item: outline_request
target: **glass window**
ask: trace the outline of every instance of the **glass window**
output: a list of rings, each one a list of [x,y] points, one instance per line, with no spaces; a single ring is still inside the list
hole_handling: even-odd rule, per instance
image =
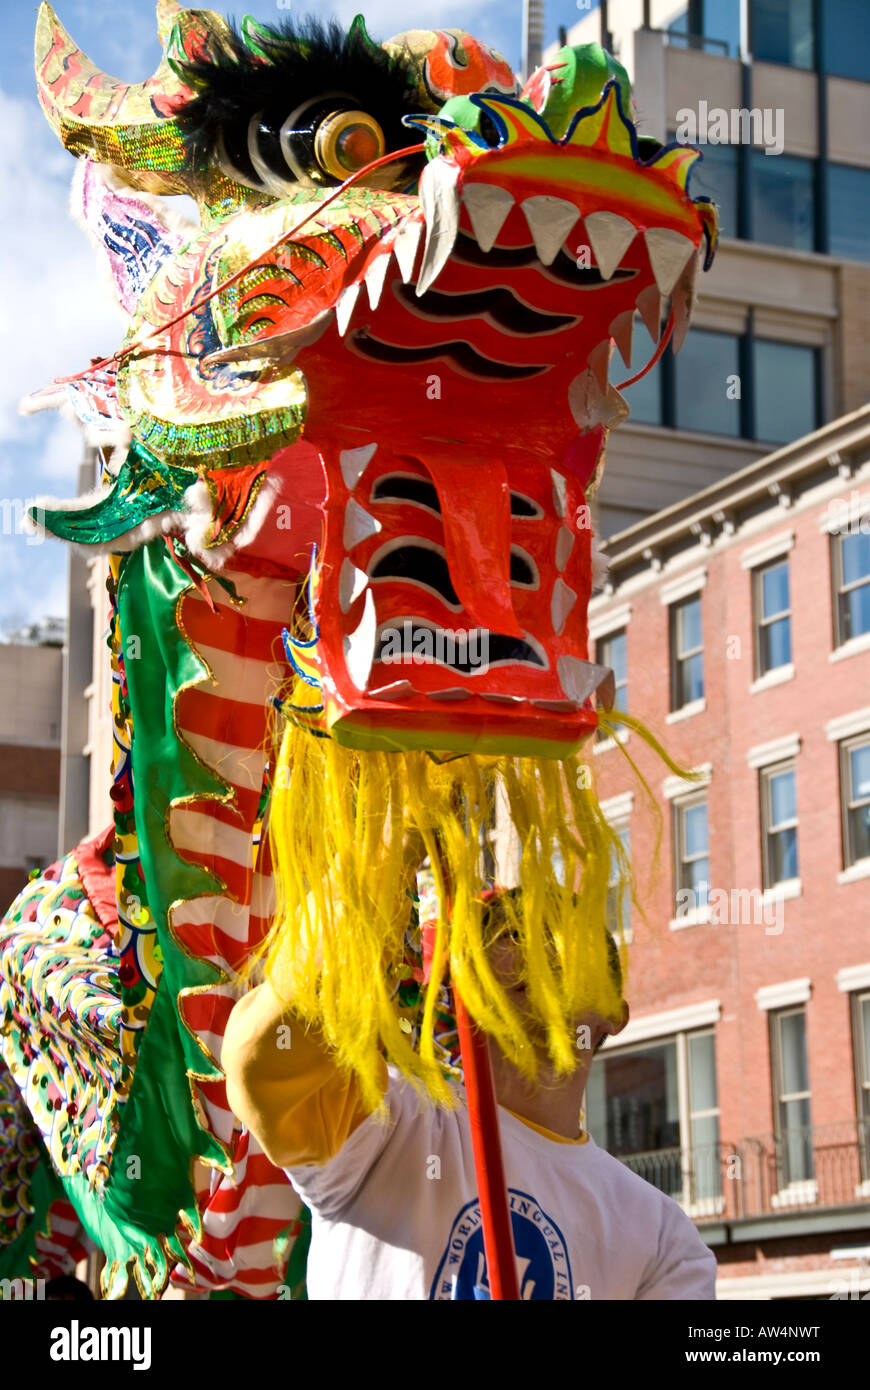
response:
[[[614,674],[616,695],[613,708],[627,712],[627,631],[623,629],[598,639],[596,646],[598,664],[610,667]]]
[[[733,335],[694,329],[688,336],[679,354],[674,360],[676,426],[682,429],[734,436],[741,434],[739,387],[739,355],[738,338]]]
[[[854,1047],[857,1093],[857,1109],[859,1132],[859,1145],[861,1156],[861,1173],[863,1182],[870,1181],[870,993],[853,996]]]
[[[870,237],[867,230],[870,223],[870,170],[846,165],[828,164],[829,237],[829,251],[831,255],[870,261]],[[870,58],[865,78],[870,79]]]
[[[864,735],[841,745],[841,777],[844,830],[844,868],[863,860],[870,859],[870,736]]]
[[[670,20],[667,25],[667,32],[672,39],[678,39],[687,37],[689,30],[688,7],[684,7],[676,14]]]
[[[715,42],[708,44],[708,51],[734,58],[740,57],[740,0],[703,0],[702,19],[704,37]]]
[[[631,898],[628,871],[630,863],[630,831],[628,825],[614,826],[625,858],[612,848],[606,907],[607,929],[619,940],[621,928],[627,940],[631,940]]]
[[[595,1141],[659,1189],[684,1203],[715,1202],[722,1192],[714,1032],[709,1030],[628,1048],[607,1047],[593,1060],[586,1092],[586,1126]]]
[[[777,884],[798,878],[796,772],[793,764],[785,764],[761,771],[761,793],[764,887],[770,888]]]
[[[772,1014],[777,1152],[779,1187],[783,1188],[793,1183],[812,1179],[814,1174],[809,1081],[806,1042],[805,1012],[803,1007]]]
[[[845,534],[832,535],[832,562],[835,592],[835,645],[839,646],[849,640],[870,633],[870,515],[861,519],[856,527]]]
[[[703,159],[695,163],[691,171],[690,184],[692,197],[706,196],[718,204],[721,236],[738,237],[737,209],[738,195],[737,147],[730,145],[708,143],[700,146]]]
[[[788,560],[782,560],[753,572],[756,642],[756,676],[760,677],[772,670],[791,663],[791,623]]]
[[[661,1190],[676,1198],[682,1194],[682,1170],[680,1144],[680,1115],[676,1040],[672,1039],[646,1046],[610,1052],[605,1048],[593,1062],[586,1097],[587,1127],[595,1140],[616,1157],[639,1156],[630,1166]],[[591,1084],[593,1075],[596,1079],[595,1088]]]
[[[721,1169],[719,1155],[719,1115],[715,1061],[715,1034],[711,1031],[691,1035],[687,1037],[689,1094],[688,1101],[694,1201],[702,1201],[717,1197],[721,1194]]]
[[[674,808],[675,823],[676,871],[677,905],[675,916],[679,917],[708,903],[709,885],[709,854],[707,808],[706,797],[676,804]],[[685,896],[687,892],[691,895],[687,905]]]
[[[663,424],[662,383],[662,365],[660,359],[642,378],[623,393],[631,411],[630,419],[640,423],[659,425]],[[633,360],[638,364],[631,369],[626,369],[626,375],[634,374],[652,355],[655,348],[638,314],[636,314],[633,330]],[[622,359],[618,356],[610,369],[610,378],[616,380],[615,374],[617,366],[622,367]]]
[[[753,239],[765,243],[811,252],[815,247],[814,161],[787,155],[769,156],[762,150],[754,149],[749,152],[750,168],[751,230]]]
[[[674,46],[696,48],[723,56],[738,57],[740,44],[740,0],[696,0],[695,4],[676,13],[667,22],[668,42]]]
[[[825,64],[829,73],[866,82],[870,76],[870,28],[868,24],[868,10],[866,0],[825,0],[821,7],[825,40]]]
[[[755,367],[756,439],[777,443],[788,443],[818,428],[816,376],[817,372],[817,352],[813,348],[788,343],[757,340],[754,345]]]
[[[752,0],[752,51],[756,59],[808,69],[814,66],[813,0]]]
[[[672,710],[677,710],[692,702],[704,698],[703,648],[701,601],[700,597],[693,597],[671,606]]]

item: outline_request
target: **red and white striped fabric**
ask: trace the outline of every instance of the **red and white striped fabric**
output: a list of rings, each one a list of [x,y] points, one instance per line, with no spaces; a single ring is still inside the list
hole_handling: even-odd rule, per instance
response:
[[[233,575],[238,593],[246,602],[238,608],[214,585],[215,615],[195,590],[182,599],[181,624],[194,650],[206,661],[212,677],[179,693],[176,704],[177,730],[197,757],[228,784],[233,798],[227,802],[191,799],[172,807],[169,817],[170,840],[181,857],[215,873],[226,890],[177,904],[172,910],[170,926],[183,949],[217,967],[223,978],[213,986],[184,991],[178,1001],[180,1016],[214,1066],[220,1068],[223,1039],[230,1011],[239,993],[236,977],[269,928],[274,896],[266,845],[255,846],[254,832],[269,744],[269,699],[287,677],[280,629],[290,621],[296,591],[294,583]],[[210,1185],[200,1196],[202,1238],[187,1247],[199,1291],[228,1288],[254,1298],[275,1298],[283,1279],[284,1261],[276,1258],[275,1239],[296,1222],[301,1204],[283,1173],[273,1166],[229,1110],[224,1079],[191,1078],[202,1124],[221,1142],[233,1164],[231,1176],[212,1169]],[[188,1272],[179,1264],[171,1279],[177,1286],[190,1288]]]
[[[48,1209],[47,1233],[36,1235],[34,1242],[38,1262],[35,1269],[35,1276],[46,1280],[63,1275],[75,1274],[76,1265],[87,1256],[87,1249],[84,1244],[84,1231],[74,1207],[64,1199],[57,1199]]]

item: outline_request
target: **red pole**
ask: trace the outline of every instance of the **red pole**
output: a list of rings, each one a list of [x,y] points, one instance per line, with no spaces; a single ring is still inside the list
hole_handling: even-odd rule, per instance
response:
[[[486,1037],[472,1022],[454,986],[454,1001],[479,1197],[486,1262],[492,1300],[520,1301],[506,1181],[503,1162],[491,1062]]]

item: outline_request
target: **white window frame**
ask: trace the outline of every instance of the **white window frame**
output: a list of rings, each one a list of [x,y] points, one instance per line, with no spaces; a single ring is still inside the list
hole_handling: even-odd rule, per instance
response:
[[[762,887],[765,894],[795,895],[800,886],[799,817],[796,810],[793,820],[774,826],[771,820],[770,778],[788,771],[793,772],[795,787],[795,802],[797,807],[797,771],[795,758],[788,758],[782,761],[766,763],[759,768],[759,793],[762,867]],[[771,836],[786,830],[794,830],[798,854],[798,874],[790,879],[774,880],[772,876],[770,846],[769,841]]]
[[[714,1068],[718,1059],[715,1024],[722,1013],[717,999],[685,1010],[670,1011],[638,1022],[638,1031],[623,1043],[631,1023],[617,1038],[609,1039],[601,1051],[613,1055],[629,1054],[653,1046],[674,1043],[676,1053],[677,1103],[682,1194],[679,1204],[691,1218],[719,1215],[725,1208],[725,1194],[692,1200],[692,1119],[714,1114],[721,1119],[721,1105],[705,1111],[692,1111],[688,1054],[690,1037],[712,1034],[714,1038]],[[666,1027],[669,1020],[677,1018],[685,1014],[687,1026],[678,1030]],[[653,1031],[642,1032],[645,1022],[652,1026]],[[660,1021],[668,1031],[656,1029],[656,1021]],[[697,1024],[691,1015],[693,1010],[697,1018]],[[717,1103],[719,1098],[717,1074]],[[717,1142],[721,1145],[721,1133]]]
[[[790,563],[786,555],[779,554],[751,569],[754,673],[753,689],[765,688],[761,683],[776,684],[794,675],[793,654],[793,608]],[[785,617],[789,620],[789,645],[793,660],[766,670],[762,668],[761,635],[762,628],[780,621]],[[784,562],[787,568],[789,599],[789,607],[766,618],[762,615],[763,595],[763,576],[768,570],[781,566]]]

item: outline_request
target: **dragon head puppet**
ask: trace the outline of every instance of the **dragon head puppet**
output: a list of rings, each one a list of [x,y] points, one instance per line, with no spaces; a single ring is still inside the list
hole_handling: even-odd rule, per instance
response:
[[[522,88],[502,56],[460,30],[413,30],[378,46],[357,17],[348,32],[315,23],[230,27],[214,13],[161,0],[157,13],[165,56],[152,80],[125,86],[94,69],[43,3],[36,42],[39,100],[65,147],[86,160],[79,190],[83,219],[107,253],[130,325],[122,350],[61,387],[85,419],[124,421],[132,440],[107,492],[72,504],[46,504],[41,519],[53,535],[118,553],[165,546],[195,585],[210,587],[213,577],[295,581],[299,600],[283,621],[289,680],[278,706],[288,723],[274,773],[270,819],[279,883],[272,967],[354,1067],[372,1080],[379,1046],[437,1090],[423,1040],[413,1058],[396,994],[402,987],[408,884],[426,856],[440,889],[440,926],[427,1005],[429,1025],[447,963],[473,1015],[519,1056],[523,1029],[487,966],[479,929],[480,847],[495,797],[501,796],[520,845],[523,961],[559,1066],[575,1065],[569,1021],[579,1002],[615,1010],[602,925],[612,845],[572,759],[612,701],[612,676],[588,659],[587,605],[598,571],[590,513],[610,430],[628,411],[614,384],[614,348],[630,370],[633,330],[641,322],[650,336],[641,365],[656,359],[670,334],[677,349],[687,330],[699,268],[710,264],[717,238],[715,208],[687,191],[696,151],[638,137],[627,73],[596,45],[564,48]],[[187,193],[199,204],[201,226],[178,228],[153,195]]]

